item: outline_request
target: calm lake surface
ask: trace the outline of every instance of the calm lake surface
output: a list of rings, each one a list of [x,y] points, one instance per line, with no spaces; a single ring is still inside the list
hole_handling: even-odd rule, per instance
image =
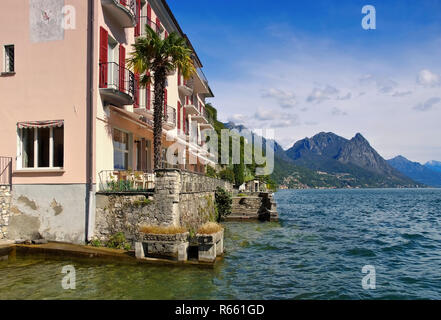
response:
[[[0,299],[441,299],[441,189],[399,190],[293,190],[281,191],[276,194],[280,223],[226,223],[226,244],[227,253],[224,260],[214,269],[191,267],[184,268],[146,265],[123,265],[115,263],[97,263],[85,260],[50,260],[39,257],[19,257],[14,261],[0,261]],[[70,264],[75,266],[77,281],[75,290],[68,291],[61,288],[62,267]],[[362,268],[366,265],[373,265],[376,271],[376,289],[368,291],[362,288]]]

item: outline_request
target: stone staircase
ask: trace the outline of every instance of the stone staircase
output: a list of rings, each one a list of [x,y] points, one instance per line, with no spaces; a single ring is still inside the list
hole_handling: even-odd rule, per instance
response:
[[[278,220],[277,206],[271,194],[267,193],[260,193],[254,196],[238,197],[233,197],[232,210],[231,214],[227,215],[225,218],[226,221],[237,220],[253,220],[274,221]]]

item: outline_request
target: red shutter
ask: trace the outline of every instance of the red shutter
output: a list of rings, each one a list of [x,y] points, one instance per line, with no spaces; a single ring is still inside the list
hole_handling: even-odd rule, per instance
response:
[[[149,82],[146,86],[146,109],[149,110],[151,109],[151,87]],[[147,71],[146,75],[150,75],[149,71],[148,73]]]
[[[99,54],[100,52],[99,61],[100,67],[99,82],[100,88],[107,88],[108,70],[107,61],[108,63],[108,32],[102,26],[100,29],[100,47]]]
[[[136,22],[135,33],[135,37],[136,37],[140,36],[141,32],[141,0],[136,0]]]
[[[139,108],[139,104],[140,90],[139,83],[140,77],[139,73],[135,73],[134,78],[135,76],[135,85],[134,83],[135,88],[134,101],[134,106],[135,108]]]
[[[178,108],[178,112],[177,119],[178,123],[177,125],[179,131],[181,128],[181,104],[179,100],[177,104]]]
[[[126,92],[129,90],[126,90],[125,71],[126,51],[124,46],[120,45],[119,50],[119,67],[120,65],[119,72],[119,90],[122,92]]]
[[[166,30],[165,32],[165,38],[169,37],[168,36],[168,32]]]
[[[178,82],[178,86],[182,85],[181,84],[181,78],[180,69],[178,66],[177,72]]]
[[[190,97],[186,96],[186,105],[189,105],[189,98]]]
[[[152,27],[151,22],[152,21],[151,16],[151,12],[152,12],[150,4],[147,4],[147,22],[150,27]]]
[[[127,0],[120,0],[120,3],[125,6],[127,5],[127,1],[126,3]]]
[[[160,31],[161,23],[159,19],[160,18],[156,18],[156,30],[159,34]]]

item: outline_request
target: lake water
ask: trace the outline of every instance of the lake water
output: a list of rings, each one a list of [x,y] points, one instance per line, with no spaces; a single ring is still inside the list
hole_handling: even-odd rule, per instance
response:
[[[213,270],[191,266],[185,268],[147,265],[126,265],[79,260],[67,260],[45,259],[41,257],[19,257],[14,261],[0,261],[0,299],[418,299],[422,298],[441,299],[441,189],[402,190],[291,190],[281,191],[276,194],[280,223],[226,223],[226,244],[227,255]],[[62,266],[73,264],[76,269],[76,289],[69,291],[61,288]],[[376,273],[376,290],[366,290],[362,289],[362,268],[366,265],[374,265]]]

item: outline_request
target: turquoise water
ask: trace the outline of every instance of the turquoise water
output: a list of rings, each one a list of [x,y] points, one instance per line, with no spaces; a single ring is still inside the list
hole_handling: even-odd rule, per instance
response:
[[[441,299],[441,189],[402,190],[315,190],[281,191],[276,194],[280,223],[226,223],[226,244],[227,253],[224,260],[214,269],[191,267],[173,267],[144,265],[126,265],[78,260],[58,260],[35,256],[0,262],[0,299],[347,299]],[[69,264],[75,265],[77,281],[75,290],[65,290],[60,286],[63,275],[60,268]],[[368,291],[362,288],[363,265],[373,265],[376,270],[376,289]]]

